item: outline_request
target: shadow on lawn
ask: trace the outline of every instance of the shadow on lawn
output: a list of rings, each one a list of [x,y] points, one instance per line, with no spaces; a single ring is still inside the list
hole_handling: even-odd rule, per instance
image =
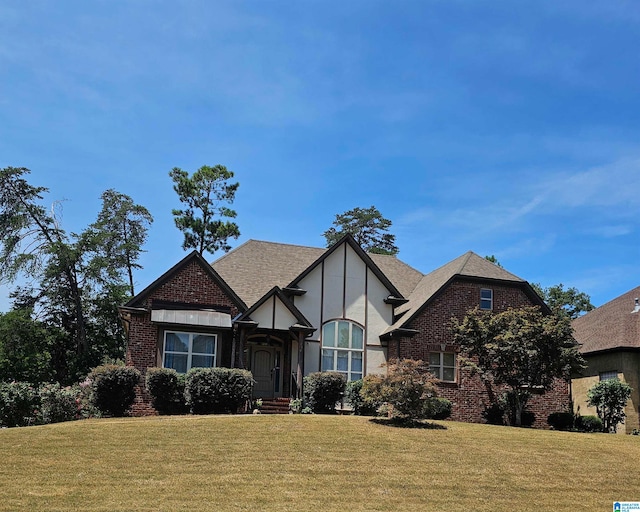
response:
[[[396,419],[382,418],[372,418],[370,421],[377,424],[385,426],[400,428],[428,429],[433,430],[447,430],[446,426],[438,424],[425,421],[414,421],[412,420],[408,421],[404,421]]]

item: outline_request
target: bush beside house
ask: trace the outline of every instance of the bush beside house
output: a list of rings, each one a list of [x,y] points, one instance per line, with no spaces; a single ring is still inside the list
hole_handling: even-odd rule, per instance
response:
[[[217,367],[213,368],[193,368],[187,373],[185,381],[185,393],[186,403],[193,414],[230,413],[236,413],[250,402],[252,396],[254,381],[251,372],[245,370]]]
[[[335,372],[314,372],[304,377],[304,403],[312,412],[322,414],[328,414],[335,413],[335,407],[337,402],[341,401],[344,395],[346,387],[346,379],[343,374]]]

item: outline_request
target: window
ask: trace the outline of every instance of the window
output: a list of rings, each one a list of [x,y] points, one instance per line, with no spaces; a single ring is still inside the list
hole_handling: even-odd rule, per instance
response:
[[[454,353],[441,352],[429,353],[429,370],[440,380],[448,382],[455,382],[455,366],[456,358]]]
[[[196,367],[214,367],[216,363],[216,352],[217,336],[214,334],[203,334],[183,332],[166,331],[164,338],[163,367],[175,369],[179,373],[185,373],[190,369]]]
[[[599,380],[602,381],[612,379],[618,379],[618,372],[616,371],[606,371],[604,372],[600,372],[599,376]]]
[[[493,289],[480,289],[480,309],[487,310],[493,310]]]
[[[361,379],[363,375],[363,354],[364,342],[363,329],[357,325],[347,321],[333,321],[324,325],[322,331],[322,358],[321,367],[322,371],[335,371],[344,374],[348,381]]]

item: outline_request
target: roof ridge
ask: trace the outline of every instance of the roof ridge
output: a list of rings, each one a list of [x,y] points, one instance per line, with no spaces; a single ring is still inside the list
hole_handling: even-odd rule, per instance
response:
[[[461,274],[461,273],[466,265],[469,261],[471,257],[474,253],[470,250],[465,253],[458,258],[461,258],[462,260],[461,264],[457,270],[454,274],[455,275]]]
[[[307,246],[298,244],[294,244],[284,243],[262,240],[253,239],[249,239],[218,258],[214,260],[210,263],[212,265],[221,261],[231,254],[252,242],[277,246],[296,247],[306,249],[321,250],[325,251],[328,249],[319,247]]]

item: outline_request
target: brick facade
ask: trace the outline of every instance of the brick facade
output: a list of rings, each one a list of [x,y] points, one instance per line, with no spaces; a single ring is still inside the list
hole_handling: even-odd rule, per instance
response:
[[[499,285],[468,280],[458,278],[451,283],[428,303],[424,308],[406,327],[420,332],[411,338],[402,338],[397,342],[390,343],[389,351],[390,357],[397,357],[417,359],[429,362],[429,352],[453,352],[459,355],[460,349],[453,341],[451,321],[454,317],[461,321],[469,310],[480,305],[480,289],[493,289],[493,311],[501,312],[511,307],[520,307],[534,305],[520,286],[512,285]],[[469,369],[456,369],[456,382],[442,382],[439,386],[439,395],[453,402],[452,420],[474,422],[484,422],[483,411],[492,401],[492,395],[501,393],[502,389],[488,389],[479,377],[470,375]],[[569,410],[570,404],[569,385],[567,381],[557,380],[551,390],[542,395],[534,395],[526,408],[536,415],[534,426],[540,428],[548,428],[546,420],[550,412]]]
[[[240,313],[238,307],[197,260],[192,260],[167,280],[154,289],[139,303],[134,305],[138,308],[144,308],[144,312],[132,314],[129,322],[126,364],[137,368],[142,374],[142,381],[148,368],[162,365],[161,353],[164,328],[151,322],[151,309],[154,301],[176,302],[192,305],[203,305],[229,308],[232,319]],[[231,347],[233,333],[229,330],[213,330],[208,331],[218,334],[218,356],[219,365],[230,366],[231,358]],[[150,399],[143,384],[137,388],[136,400],[132,409],[134,415],[155,414],[155,410],[150,406]],[[193,327],[185,327],[184,330],[193,330]],[[198,329],[199,333],[203,331],[202,327]]]

